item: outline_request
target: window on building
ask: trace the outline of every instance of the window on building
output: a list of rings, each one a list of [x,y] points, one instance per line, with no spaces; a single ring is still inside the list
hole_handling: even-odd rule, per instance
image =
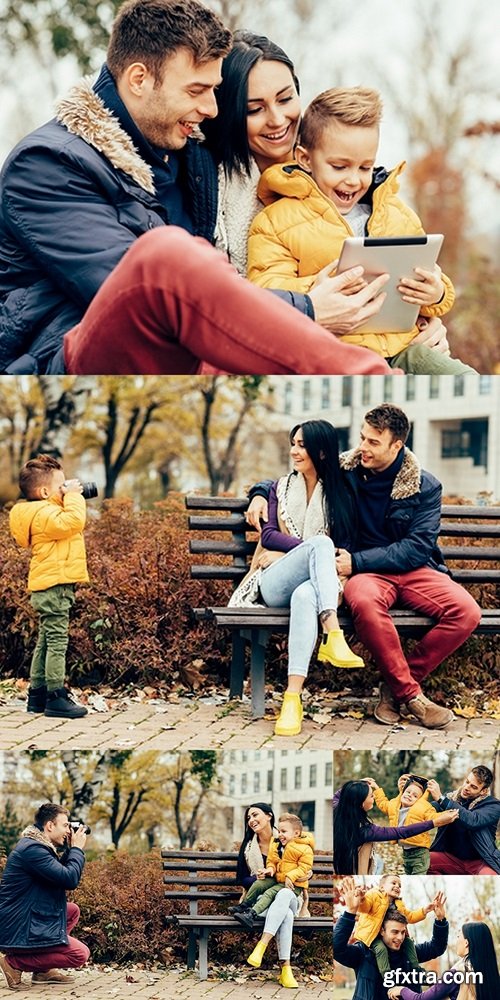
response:
[[[362,390],[361,394],[362,398],[362,405],[369,405],[371,401],[371,390],[372,376],[362,376]]]
[[[280,774],[280,790],[284,792],[287,788],[287,770],[286,768],[282,768]]]
[[[327,761],[325,765],[325,785],[332,785],[333,781],[333,761]]]
[[[331,385],[329,377],[323,377],[321,383],[321,409],[329,409],[330,405],[331,395]]]
[[[242,773],[241,778],[241,792],[242,794],[246,794],[248,785],[247,779],[247,775],[246,773]]]
[[[254,772],[253,779],[253,792],[255,793],[259,793],[260,791],[260,772]]]
[[[309,770],[309,785],[311,789],[317,787],[317,764],[311,764]]]
[[[233,749],[231,752],[230,750],[229,762],[231,763],[235,763],[236,759],[236,753]]]
[[[267,775],[267,791],[273,791],[273,772],[272,770],[268,770]]]
[[[302,767],[300,766],[295,767],[294,785],[295,789],[300,789],[302,786]]]
[[[492,385],[492,375],[479,375],[479,395],[487,395],[491,393]]]
[[[352,376],[343,376],[342,381],[342,406],[350,406],[352,402]]]
[[[475,419],[460,421],[457,426],[442,431],[441,440],[441,455],[442,459],[472,458],[474,466],[480,466],[487,469],[488,465],[488,419]]]
[[[416,378],[415,374],[407,374],[405,379],[406,395],[406,400],[409,401],[416,399]]]
[[[303,411],[306,412],[310,410],[311,406],[311,380],[307,379],[303,381],[302,389],[302,393],[303,397],[302,404]]]
[[[284,387],[284,414],[292,414],[293,396],[293,384],[287,380]]]
[[[235,784],[236,786],[235,775],[231,773],[229,780],[229,793],[232,797],[235,793],[236,789]]]
[[[384,402],[391,402],[393,399],[393,393],[394,381],[393,376],[384,376],[383,390],[384,398]]]
[[[454,378],[453,395],[456,397],[460,397],[464,396],[465,392],[465,375],[455,375]]]
[[[248,752],[244,750],[242,751],[241,752],[241,761],[243,762],[247,762],[248,758]]]
[[[429,399],[439,398],[440,376],[436,374],[437,375],[431,375],[429,379]]]
[[[255,752],[254,750],[254,760],[258,761],[259,760],[261,759],[261,752],[260,750],[256,750]]]

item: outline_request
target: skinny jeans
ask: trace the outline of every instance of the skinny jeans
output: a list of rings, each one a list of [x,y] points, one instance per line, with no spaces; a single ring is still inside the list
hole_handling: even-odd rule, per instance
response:
[[[280,961],[290,961],[293,932],[293,920],[299,909],[300,897],[296,896],[293,891],[287,888],[281,888],[269,908],[266,915],[263,933],[268,933],[276,938],[278,957]]]
[[[15,969],[22,972],[46,972],[52,969],[58,969],[81,968],[89,960],[90,954],[88,947],[77,939],[70,936],[70,932],[77,925],[80,915],[79,907],[74,902],[67,902],[67,922],[68,944],[56,944],[52,947],[29,950],[18,950],[11,952],[7,950],[6,954],[10,965]]]
[[[154,229],[138,238],[104,282],[87,309],[81,321],[66,334],[64,340],[64,361],[66,372],[74,374],[199,374],[201,361],[230,374],[268,374],[315,373],[390,374],[392,370],[382,358],[367,349],[344,343],[276,295],[255,286],[241,277],[232,265],[206,241],[172,225]]]
[[[58,584],[45,590],[32,592],[30,600],[32,606],[39,614],[39,632],[31,663],[30,682],[32,689],[46,685],[49,691],[63,687],[66,667],[66,656],[69,637],[69,620],[70,610],[75,600],[75,584]]]
[[[352,613],[357,635],[368,650],[396,699],[404,703],[421,693],[420,682],[447,657],[463,644],[475,629],[481,619],[481,610],[469,593],[445,574],[427,566],[404,573],[398,574],[359,573],[352,576],[344,586],[344,598]],[[406,657],[398,634],[389,612],[394,605],[415,610],[433,618],[436,622]]]
[[[318,636],[318,616],[323,610],[337,610],[339,587],[335,564],[335,546],[327,535],[317,535],[292,549],[282,558],[262,571],[260,586],[261,596],[268,607],[290,607],[290,622],[288,642],[288,675],[307,676],[310,661]]]

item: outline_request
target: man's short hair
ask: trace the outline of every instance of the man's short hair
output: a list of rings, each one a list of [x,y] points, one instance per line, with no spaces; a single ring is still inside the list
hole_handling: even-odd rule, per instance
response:
[[[383,403],[366,413],[364,419],[370,426],[382,431],[386,429],[390,430],[394,439],[401,440],[404,444],[408,437],[410,429],[410,425],[407,417],[403,410],[393,404]]]
[[[478,766],[471,769],[471,771],[484,787],[490,787],[493,781],[493,774],[491,770],[487,767],[483,765]]]
[[[181,48],[190,51],[196,64],[200,64],[223,57],[229,50],[231,43],[231,33],[213,11],[196,0],[127,0],[120,8],[113,24],[107,54],[107,65],[116,81],[130,64],[141,61],[153,75],[156,84],[162,83],[165,60]]]
[[[19,487],[24,497],[29,500],[37,497],[37,491],[40,487],[49,485],[51,481],[54,470],[62,470],[62,465],[58,460],[49,455],[41,454],[30,460],[22,467],[19,477]]]
[[[69,810],[58,804],[49,802],[41,805],[35,814],[34,821],[37,826],[43,829],[48,822],[54,822],[60,814],[69,815]]]
[[[393,921],[398,922],[407,926],[408,922],[407,918],[403,913],[399,911],[397,907],[393,905],[390,905],[387,910],[384,917],[383,921],[381,925],[381,930],[388,921]]]
[[[319,94],[309,105],[304,113],[300,129],[300,144],[309,149],[313,149],[318,146],[326,129],[331,125],[337,123],[342,125],[353,126],[371,127],[379,125],[382,117],[382,101],[380,95],[376,90],[361,87],[353,88],[331,88]]]
[[[283,813],[279,818],[279,822],[286,822],[290,824],[295,828],[298,829],[300,834],[302,833],[303,829],[303,825],[302,821],[298,815],[289,813]]]

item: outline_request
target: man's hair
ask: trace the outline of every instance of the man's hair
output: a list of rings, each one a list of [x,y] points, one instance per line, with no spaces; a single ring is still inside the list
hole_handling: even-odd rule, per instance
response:
[[[353,88],[332,88],[321,93],[310,103],[304,114],[300,129],[300,144],[309,149],[314,149],[320,143],[325,130],[332,124],[337,123],[342,125],[353,126],[371,127],[380,125],[382,113],[382,103],[380,95],[376,90],[360,87]]]
[[[493,781],[493,774],[491,770],[487,767],[483,765],[479,765],[479,766],[472,768],[471,771],[475,776],[485,787],[489,787]]]
[[[107,63],[115,81],[133,62],[142,62],[153,75],[156,84],[162,83],[165,60],[181,48],[188,49],[197,65],[223,57],[229,49],[232,35],[213,11],[196,0],[127,0],[120,8],[113,24],[107,54]]]
[[[301,819],[297,815],[289,813],[283,813],[279,818],[279,822],[285,822],[290,823],[293,827],[298,829],[301,834],[303,830],[303,824]]]
[[[405,915],[399,911],[397,907],[393,905],[390,905],[387,910],[384,917],[383,921],[381,925],[381,930],[388,921],[393,921],[398,922],[407,926],[408,921]]]
[[[410,429],[410,425],[406,414],[398,407],[392,404],[384,403],[366,413],[364,419],[370,426],[382,431],[386,429],[390,430],[394,439],[401,440],[404,444],[407,440]]]
[[[35,814],[34,821],[37,826],[43,829],[48,822],[54,822],[60,814],[69,815],[69,810],[58,804],[49,802],[41,805]]]
[[[62,470],[62,464],[50,455],[41,454],[30,460],[22,467],[19,477],[19,487],[24,497],[29,500],[34,499],[37,495],[37,491],[41,486],[45,486],[50,483],[54,470]]]

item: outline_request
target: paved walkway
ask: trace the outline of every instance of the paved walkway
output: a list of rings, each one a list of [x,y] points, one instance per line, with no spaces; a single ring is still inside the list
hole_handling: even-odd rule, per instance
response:
[[[369,703],[358,700],[354,709],[336,699],[332,716],[332,700],[316,700],[305,718],[300,736],[291,738],[273,737],[274,716],[252,722],[249,702],[227,701],[222,697],[180,698],[176,702],[156,700],[134,702],[132,697],[124,699],[119,709],[105,712],[92,712],[82,720],[67,721],[26,713],[25,702],[15,698],[0,705],[0,749],[104,749],[114,747],[166,750],[221,749],[288,747],[315,749],[428,749],[430,732],[414,721],[392,728],[377,723],[371,715],[358,718],[369,710]],[[487,717],[467,719],[457,717],[445,730],[432,731],[432,749],[490,750],[500,747],[500,727],[498,721]]]
[[[279,986],[276,974],[238,972],[235,978],[224,981],[216,980],[198,981],[196,974],[183,971],[170,972],[118,969],[99,970],[94,968],[75,973],[76,983],[66,986],[29,986],[30,976],[24,973],[27,989],[14,992],[8,989],[2,976],[0,983],[0,999],[15,998],[20,1000],[52,1000],[56,997],[70,996],[74,1000],[107,1000],[133,997],[139,1000],[276,1000],[284,1000],[290,993]],[[333,984],[323,982],[314,982],[308,978],[302,981],[299,989],[293,991],[293,1000],[333,1000]]]

